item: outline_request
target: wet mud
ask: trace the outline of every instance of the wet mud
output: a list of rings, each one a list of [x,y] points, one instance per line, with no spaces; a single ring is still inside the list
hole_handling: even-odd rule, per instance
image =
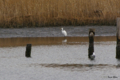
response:
[[[26,46],[26,44],[39,45],[60,45],[65,44],[72,45],[75,44],[73,45],[77,44],[75,45],[87,42],[89,42],[89,38],[87,37],[35,37],[37,38],[31,37],[26,37],[28,38],[22,37],[23,38],[19,37],[21,38],[0,38],[0,47],[9,47],[22,46]],[[112,41],[116,41],[116,37],[114,36],[98,36],[94,38],[95,42],[101,42],[104,41],[102,42]]]

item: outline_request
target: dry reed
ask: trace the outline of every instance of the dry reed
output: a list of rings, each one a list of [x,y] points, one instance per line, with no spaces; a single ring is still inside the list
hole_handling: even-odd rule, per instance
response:
[[[0,27],[27,27],[46,26],[53,26],[70,25],[115,25],[116,23],[116,17],[120,16],[120,0],[0,0]]]

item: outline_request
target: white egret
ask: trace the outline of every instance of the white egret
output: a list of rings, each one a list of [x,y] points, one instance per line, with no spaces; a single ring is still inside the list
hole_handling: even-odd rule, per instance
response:
[[[67,36],[67,32],[65,30],[64,31],[62,27],[61,30],[61,31],[64,36]]]
[[[89,57],[93,60],[95,57],[95,52],[93,52],[93,54]]]

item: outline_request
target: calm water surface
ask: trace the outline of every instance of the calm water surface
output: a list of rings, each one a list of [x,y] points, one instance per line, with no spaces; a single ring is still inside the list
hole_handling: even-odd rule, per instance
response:
[[[0,28],[0,38],[4,38],[19,37],[63,37],[62,33],[61,32],[61,27],[62,27],[67,31],[69,37],[77,37],[84,36],[88,36],[88,32],[90,28],[94,28],[96,33],[94,34],[97,36],[115,36],[116,34],[116,26],[71,26],[65,27],[67,26],[62,26],[58,27],[50,27],[34,28],[12,28],[14,29],[10,28],[12,29],[6,28]]]
[[[96,54],[96,56],[95,60],[92,60],[88,59],[88,42],[87,31],[84,32],[86,33],[82,33],[86,36],[77,35],[79,36],[72,36],[69,34],[69,36],[65,38],[60,33],[58,37],[48,36],[50,37],[40,36],[42,37],[37,36],[33,37],[29,37],[27,33],[23,33],[20,38],[20,36],[16,37],[16,35],[11,33],[12,36],[7,37],[9,30],[6,32],[6,36],[1,36],[0,43],[0,79],[3,80],[10,80],[8,79],[15,80],[39,80],[37,79],[46,80],[89,80],[112,80],[110,79],[120,80],[120,73],[119,75],[120,69],[120,61],[115,58],[116,54],[116,39],[114,30],[115,31],[116,31],[115,27],[107,27],[107,29],[110,28],[109,33],[108,30],[103,30],[101,36],[98,28],[94,27],[98,30],[98,33],[96,32],[97,37],[95,37],[94,49]],[[31,43],[33,45],[32,47],[31,58],[26,58],[25,55],[25,47],[27,43]],[[81,33],[85,29],[83,28],[79,28],[78,32]],[[3,33],[2,35],[5,35],[4,32],[7,29],[3,29],[3,32],[1,30],[0,33]],[[35,32],[31,28],[31,32],[27,31],[28,33]],[[23,36],[23,34],[27,34],[27,37]],[[46,32],[50,28],[46,28]],[[68,33],[74,33],[72,31]],[[88,26],[86,30],[89,28]],[[15,33],[14,30],[13,33]],[[77,31],[76,34],[78,34]],[[55,32],[50,32],[53,33]]]
[[[76,79],[77,80],[81,79],[85,80],[89,78],[89,80],[97,79],[98,80],[104,80],[115,79],[119,80],[120,78],[120,73],[119,75],[120,69],[120,61],[119,61],[115,58],[116,54],[116,49],[115,51],[116,43],[115,41],[112,41],[108,42],[95,42],[95,46],[94,44],[96,56],[95,60],[92,61],[88,59],[88,43],[86,42],[76,45],[70,45],[63,43],[65,44],[59,45],[44,45],[32,46],[31,58],[26,58],[25,55],[25,47],[6,47],[0,48],[0,78],[3,80],[5,79],[6,80],[10,79],[15,80],[35,80],[39,79],[46,80],[63,80],[67,79],[72,80]]]

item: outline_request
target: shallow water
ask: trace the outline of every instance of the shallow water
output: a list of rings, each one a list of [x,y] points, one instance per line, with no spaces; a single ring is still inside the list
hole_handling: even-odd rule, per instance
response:
[[[58,27],[49,27],[33,28],[12,28],[14,29],[10,28],[12,29],[8,28],[0,28],[0,38],[4,38],[19,37],[63,37],[62,33],[61,32],[61,28],[62,27],[66,30],[69,37],[77,37],[84,36],[88,36],[88,33],[90,28],[94,28],[96,33],[95,32],[95,36],[115,36],[116,34],[116,26],[71,26],[65,27],[67,26],[62,26]]]
[[[120,73],[119,75],[120,69],[120,61],[115,58],[116,54],[116,38],[115,36],[116,32],[116,28],[112,26],[113,27],[96,27],[90,26],[92,27],[74,27],[64,27],[68,30],[69,36],[65,38],[64,38],[62,34],[58,34],[56,33],[60,31],[53,31],[60,28],[61,27],[53,28],[42,28],[36,29],[32,28],[26,29],[0,29],[0,76],[0,80],[10,80],[8,79],[15,80],[40,80],[38,79],[45,80],[89,80],[109,80],[111,79],[120,80]],[[96,33],[94,45],[94,49],[96,54],[96,56],[95,60],[90,60],[88,57],[88,29],[90,28],[94,28],[96,29]],[[25,56],[25,52],[26,44],[30,44],[28,43],[32,44],[32,47],[31,58],[26,58]],[[73,32],[76,31],[75,33]],[[33,35],[28,35],[31,34]],[[45,36],[47,35],[48,37]]]
[[[21,46],[22,47],[6,47],[0,48],[0,76],[1,80],[6,80],[10,79],[15,80],[36,80],[40,79],[45,80],[75,80],[73,79],[77,80],[81,79],[85,80],[89,78],[89,80],[97,79],[98,80],[104,80],[115,79],[119,80],[120,78],[120,73],[119,75],[120,69],[120,61],[115,58],[116,54],[116,49],[115,51],[116,43],[115,41],[108,41],[106,42],[95,42],[95,46],[94,44],[96,56],[95,60],[91,61],[93,60],[88,59],[88,45],[87,41],[77,45],[75,44],[71,45],[67,44],[55,45],[44,45],[32,46],[31,58],[26,58],[25,55],[25,47]]]

